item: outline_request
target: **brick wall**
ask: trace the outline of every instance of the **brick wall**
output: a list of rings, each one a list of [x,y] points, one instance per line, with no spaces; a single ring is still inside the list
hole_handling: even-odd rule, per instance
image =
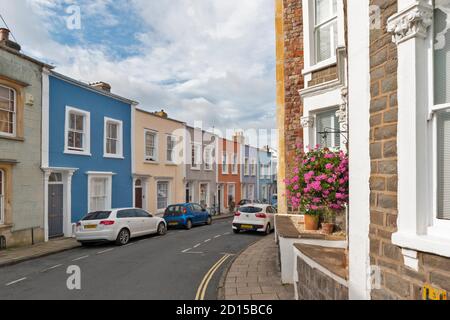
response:
[[[302,108],[302,102],[298,91],[304,88],[304,80],[302,73],[304,66],[303,28],[302,1],[296,0],[283,0],[283,17],[284,39],[284,52],[285,58],[284,62],[285,86],[285,137],[286,159],[286,165],[287,177],[289,177],[293,167],[298,143],[302,143],[303,139],[303,130],[301,126]]]
[[[397,230],[398,209],[397,204],[397,126],[398,116],[397,93],[397,49],[390,35],[386,30],[386,22],[389,17],[397,12],[397,0],[371,0],[369,4],[381,7],[383,29],[371,29],[370,42],[371,87],[370,128],[370,138],[371,174],[370,185],[371,193],[370,208],[371,214],[370,237],[370,250],[371,264],[380,267],[382,278],[381,289],[372,290],[372,299],[421,299],[421,289],[425,283],[430,283],[437,287],[450,291],[450,259],[419,253],[419,272],[414,272],[404,266],[401,249],[391,243],[392,234]]]
[[[349,295],[348,288],[344,286],[320,271],[311,267],[304,261],[301,258],[297,257],[297,269],[299,280],[297,287],[299,297],[297,298],[300,300],[348,300]]]
[[[312,72],[312,77],[310,81],[308,82],[308,86],[310,87],[328,82],[338,79],[338,70],[336,65],[325,69],[317,71],[313,73]]]

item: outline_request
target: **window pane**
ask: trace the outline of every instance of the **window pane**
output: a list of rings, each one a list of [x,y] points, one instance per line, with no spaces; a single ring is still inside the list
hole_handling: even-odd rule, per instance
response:
[[[157,187],[157,208],[160,209],[165,209],[168,205],[168,182],[158,182]]]
[[[76,127],[75,129],[79,131],[83,131],[84,129],[84,116],[80,115],[76,115]]]
[[[438,218],[443,219],[450,220],[450,111],[438,113],[438,130],[437,139],[438,149]]]
[[[331,18],[336,15],[337,11],[337,0],[316,0],[316,5],[315,9],[316,15],[316,25],[320,24]]]
[[[333,23],[327,24],[323,26],[316,29],[315,39],[316,43],[316,62],[320,62],[328,59],[335,55],[335,51],[337,47],[337,23],[335,20]]]
[[[146,156],[148,159],[146,160],[151,160],[149,159],[155,160],[156,154],[155,144],[156,136],[154,133],[147,132],[146,135],[146,139],[145,143],[146,147]]]
[[[340,130],[338,119],[336,115],[337,108],[333,110],[323,113],[317,115],[316,119],[317,137],[316,143],[320,145],[320,146],[324,148],[328,147],[329,148],[338,148],[340,145],[340,137],[339,128]]]
[[[436,0],[435,6],[434,19],[435,40],[434,49],[434,59],[435,63],[434,70],[435,104],[439,104],[450,103],[450,33],[448,19],[450,19],[449,15],[450,11],[450,3],[446,0]]]

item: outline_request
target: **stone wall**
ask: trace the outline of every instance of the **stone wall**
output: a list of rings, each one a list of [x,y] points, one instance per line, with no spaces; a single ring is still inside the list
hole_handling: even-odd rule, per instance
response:
[[[393,245],[391,239],[393,233],[397,231],[398,208],[397,203],[397,129],[398,115],[397,92],[397,49],[386,29],[387,19],[397,12],[397,0],[371,0],[369,4],[380,6],[382,15],[382,29],[371,30],[370,47],[371,82],[370,135],[371,176],[370,183],[371,195],[370,208],[371,214],[370,237],[370,252],[371,264],[380,267],[381,273],[381,288],[372,291],[372,299],[421,299],[424,284],[429,283],[439,288],[450,291],[450,259],[427,254],[419,253],[419,273],[405,267],[400,247]]]
[[[34,105],[24,105],[23,130],[23,139],[16,139],[0,138],[0,160],[13,160],[18,161],[10,172],[12,176],[11,209],[11,218],[5,222],[11,226],[0,228],[0,235],[7,236],[7,247],[31,244],[33,233],[35,242],[40,242],[44,240],[44,204],[43,173],[41,169],[41,152],[42,82],[41,67],[28,60],[6,51],[0,49],[0,76],[26,83],[27,87],[23,89],[23,95],[28,94],[34,97]]]
[[[330,277],[326,275],[317,269],[314,269],[298,256],[297,259],[297,270],[299,282],[297,284],[298,300],[348,300],[349,295],[348,288],[342,285]]]

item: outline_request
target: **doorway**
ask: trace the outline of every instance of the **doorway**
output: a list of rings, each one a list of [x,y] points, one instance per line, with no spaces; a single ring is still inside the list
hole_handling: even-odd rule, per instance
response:
[[[49,238],[53,238],[60,237],[64,236],[64,186],[61,173],[52,173],[49,178],[48,191],[48,218],[49,234]]]
[[[135,207],[141,209],[143,209],[143,184],[141,179],[137,179],[135,183]]]

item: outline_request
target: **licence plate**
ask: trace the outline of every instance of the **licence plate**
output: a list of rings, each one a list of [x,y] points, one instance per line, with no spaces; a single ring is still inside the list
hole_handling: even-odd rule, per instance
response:
[[[178,222],[170,222],[169,224],[170,226],[174,226],[178,225]]]
[[[97,227],[97,225],[86,225],[85,224],[84,229],[96,229]]]
[[[242,224],[241,229],[253,229],[255,228],[251,225],[243,225]]]

